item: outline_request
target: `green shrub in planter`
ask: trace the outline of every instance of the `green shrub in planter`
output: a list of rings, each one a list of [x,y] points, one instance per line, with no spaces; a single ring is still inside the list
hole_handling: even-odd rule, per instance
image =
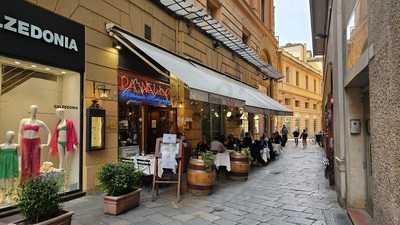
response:
[[[142,174],[142,172],[136,169],[134,165],[130,163],[125,163],[119,162],[121,163],[113,163],[107,164],[102,167],[98,174],[98,178],[101,184],[101,186],[104,192],[111,196],[118,196],[126,194],[137,190],[140,185]]]
[[[18,204],[17,206],[25,217],[28,224],[31,224],[41,222],[59,215],[61,212],[60,198],[58,192],[60,188],[60,183],[57,177],[43,175],[32,179],[25,183],[18,192],[17,198]]]

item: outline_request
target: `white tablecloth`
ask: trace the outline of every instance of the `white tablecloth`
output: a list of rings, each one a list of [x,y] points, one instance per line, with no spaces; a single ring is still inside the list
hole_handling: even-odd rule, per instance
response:
[[[217,153],[216,156],[215,161],[214,161],[217,168],[219,168],[221,166],[225,166],[227,170],[227,171],[231,171],[230,154],[227,150],[226,152],[222,153]]]
[[[265,148],[261,150],[261,154],[262,158],[265,162],[269,162],[268,161],[270,158],[269,149],[267,148]]]
[[[272,144],[273,146],[273,150],[278,154],[280,154],[282,150],[282,146],[279,144]]]

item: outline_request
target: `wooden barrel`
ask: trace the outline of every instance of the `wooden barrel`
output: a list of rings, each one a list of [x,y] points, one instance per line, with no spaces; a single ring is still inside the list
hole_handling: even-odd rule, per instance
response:
[[[207,195],[211,193],[215,182],[216,172],[215,174],[215,169],[212,169],[212,171],[206,171],[205,167],[204,162],[203,160],[195,159],[191,159],[189,162],[187,175],[188,173],[188,179],[187,177],[189,191],[193,194],[198,195]]]
[[[234,180],[238,180],[245,181],[248,179],[249,167],[250,169],[249,161],[248,157],[246,155],[236,152],[232,152],[230,155],[231,166],[231,170],[229,173],[229,175],[230,179]]]

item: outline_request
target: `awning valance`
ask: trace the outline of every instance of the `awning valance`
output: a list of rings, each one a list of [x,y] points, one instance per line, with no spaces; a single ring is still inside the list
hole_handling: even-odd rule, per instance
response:
[[[107,28],[111,35],[124,45],[130,49],[133,47],[139,50],[161,66],[170,72],[170,74],[177,77],[188,85],[191,90],[190,96],[192,99],[231,106],[241,107],[246,105],[246,107],[254,107],[261,110],[265,113],[280,114],[288,115],[292,113],[288,109],[269,97],[263,94],[256,89],[245,84],[230,78],[225,75],[198,64],[155,46],[135,37],[122,29],[113,25],[108,24]],[[134,51],[135,55],[139,52]]]

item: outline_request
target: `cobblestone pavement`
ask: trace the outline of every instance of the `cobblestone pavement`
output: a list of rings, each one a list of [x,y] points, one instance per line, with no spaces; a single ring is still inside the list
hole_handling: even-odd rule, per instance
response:
[[[247,182],[238,182],[230,181],[220,178],[219,183],[214,193],[210,196],[196,197],[189,194],[183,195],[183,200],[179,203],[175,203],[174,189],[164,191],[156,202],[151,202],[149,190],[143,191],[142,202],[139,207],[119,216],[112,216],[104,215],[102,211],[102,195],[91,195],[66,203],[65,208],[75,211],[73,225],[107,224],[124,225],[132,224],[137,225],[178,225],[182,224],[189,225],[207,225],[211,224],[218,225],[296,225],[341,225],[351,224],[343,210],[337,204],[335,192],[329,188],[323,174],[321,149],[311,144],[306,150],[288,146],[278,160],[265,167],[253,168]]]

